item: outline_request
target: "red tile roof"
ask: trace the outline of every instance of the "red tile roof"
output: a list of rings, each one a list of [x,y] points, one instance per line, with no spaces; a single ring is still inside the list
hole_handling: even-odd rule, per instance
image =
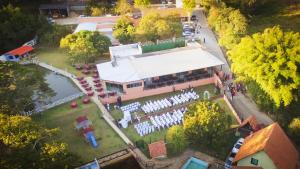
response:
[[[22,46],[11,51],[7,52],[7,54],[14,55],[14,56],[18,55],[21,56],[19,55],[24,55],[24,54],[29,52],[33,50],[33,47],[31,46],[24,45],[26,46]]]
[[[163,157],[167,155],[166,147],[164,141],[162,140],[160,141],[149,144],[148,145],[149,150],[150,154],[150,155],[152,158]]]
[[[241,148],[235,157],[233,162],[236,162],[246,157],[256,153],[260,151],[264,151],[272,160],[277,169],[296,169],[296,165],[299,158],[299,154],[294,146],[277,122],[273,124],[252,134],[245,138],[244,144],[241,147]]]
[[[261,128],[257,121],[255,116],[253,115],[249,117],[240,124],[240,127],[243,127],[247,124],[249,124],[254,131],[258,131],[260,128],[261,130]]]

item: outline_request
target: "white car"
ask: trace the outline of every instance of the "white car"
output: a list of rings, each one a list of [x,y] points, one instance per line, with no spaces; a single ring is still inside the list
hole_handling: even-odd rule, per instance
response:
[[[233,157],[228,157],[225,162],[225,169],[231,169],[232,167],[232,163],[234,159]]]
[[[238,139],[236,143],[234,145],[233,150],[232,148],[232,153],[237,153],[244,142],[244,138],[239,138],[241,139]]]

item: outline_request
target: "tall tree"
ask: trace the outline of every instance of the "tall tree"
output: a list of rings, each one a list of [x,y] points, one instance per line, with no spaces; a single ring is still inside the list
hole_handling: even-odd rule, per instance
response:
[[[57,141],[58,137],[57,136],[58,129],[47,129],[43,127],[32,121],[30,117],[22,116],[11,116],[5,115],[0,113],[0,160],[1,168],[7,169],[12,168],[50,168],[71,168],[75,160],[76,162],[76,157],[68,152],[66,144]]]
[[[290,124],[289,123],[288,129],[289,133],[294,139],[297,143],[300,143],[300,118],[298,117],[299,118],[294,118]]]
[[[141,9],[141,10],[145,8],[149,7],[150,3],[150,0],[134,0],[134,7]]]
[[[111,44],[110,39],[106,36],[96,31],[93,32],[89,31],[81,31],[74,34],[70,34],[66,36],[67,37],[61,39],[60,43],[60,47],[62,48],[66,48],[71,56],[73,64],[74,62],[81,63],[88,63],[93,62],[99,57],[104,55],[104,53],[108,52],[108,49]]]
[[[44,72],[37,70],[36,71],[37,67],[26,66],[22,66],[17,63],[11,62],[0,62],[0,112],[6,114],[15,113],[19,113],[23,111],[28,111],[34,109],[34,103],[32,99],[34,95],[40,99],[45,98],[53,95],[53,91],[49,88],[47,83],[45,83],[44,78]]]
[[[8,5],[0,9],[0,23],[1,21],[0,28],[0,35],[1,39],[0,44],[1,48],[0,49],[0,53],[3,53],[13,49],[20,46],[26,42],[33,39],[40,29],[48,25],[48,23],[44,20],[38,18],[30,14],[26,14],[21,11],[20,8],[16,8],[11,5]]]
[[[184,131],[182,126],[176,125],[168,129],[166,136],[166,140],[168,148],[175,153],[177,153],[181,152],[187,147],[188,143],[188,142],[185,136]]]
[[[258,33],[242,38],[241,42],[228,52],[230,60],[232,61],[232,71],[237,74],[238,80],[253,80],[272,98],[278,107],[281,105],[288,106],[294,99],[298,99],[297,92],[299,92],[300,80],[300,75],[299,71],[300,63],[300,37],[299,33],[291,32],[283,32],[281,28],[277,26],[278,27],[269,28],[265,29],[263,33]]]
[[[194,143],[213,146],[211,147],[216,148],[222,143],[222,138],[225,134],[225,132],[231,124],[231,119],[228,115],[221,111],[221,110],[217,104],[210,102],[205,102],[199,101],[189,106],[184,118],[183,126],[185,134],[193,144]]]
[[[129,43],[134,41],[134,37],[135,29],[134,25],[130,18],[126,16],[122,16],[117,22],[114,27],[113,35],[117,40],[118,38],[119,42],[124,44]]]
[[[180,22],[181,21],[175,18],[179,15],[177,15],[171,14],[164,17],[162,17],[157,13],[153,12],[155,13],[150,13],[145,16],[140,20],[139,24],[136,29],[136,36],[137,40],[142,41],[151,41],[155,42],[158,39],[164,39],[181,36],[182,30],[182,26]]]
[[[188,14],[188,18],[190,22],[190,19],[192,12],[194,9],[196,5],[196,4],[195,0],[184,0],[182,1],[183,3],[183,10],[184,8],[187,12]]]
[[[117,4],[115,8],[115,12],[119,14],[124,15],[128,13],[131,13],[132,11],[132,7],[129,3],[128,0],[118,0]]]

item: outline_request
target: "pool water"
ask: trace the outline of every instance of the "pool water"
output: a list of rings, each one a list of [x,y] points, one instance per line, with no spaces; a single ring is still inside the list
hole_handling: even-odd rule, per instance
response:
[[[184,166],[180,169],[206,169],[208,168],[208,164],[205,162],[196,158],[192,157],[183,165]]]
[[[187,167],[186,169],[206,169],[206,167],[204,166],[202,166],[195,162],[191,161]]]

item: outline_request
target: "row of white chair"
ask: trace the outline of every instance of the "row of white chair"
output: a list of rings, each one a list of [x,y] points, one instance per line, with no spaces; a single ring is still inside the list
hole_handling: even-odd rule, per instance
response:
[[[151,133],[155,131],[155,127],[148,122],[150,121],[144,121],[144,122],[134,125],[134,129],[135,128],[137,132],[141,137]]]
[[[135,102],[121,107],[120,108],[123,112],[128,111],[128,112],[132,112],[136,111],[140,108],[141,104],[140,102]]]
[[[158,100],[152,102],[151,100],[146,102],[141,108],[145,113],[150,113],[155,112],[160,110],[180,104],[185,103],[192,100],[196,100],[199,99],[199,96],[195,91],[191,90],[190,91],[184,92],[171,97]]]
[[[142,137],[155,131],[160,131],[160,129],[168,128],[174,125],[178,125],[182,123],[183,121],[183,117],[187,109],[188,108],[180,108],[182,109],[174,110],[174,111],[170,113],[168,112],[164,114],[157,116],[151,116],[150,119],[151,123],[148,122],[150,121],[145,121],[141,123],[133,125],[138,134]]]

